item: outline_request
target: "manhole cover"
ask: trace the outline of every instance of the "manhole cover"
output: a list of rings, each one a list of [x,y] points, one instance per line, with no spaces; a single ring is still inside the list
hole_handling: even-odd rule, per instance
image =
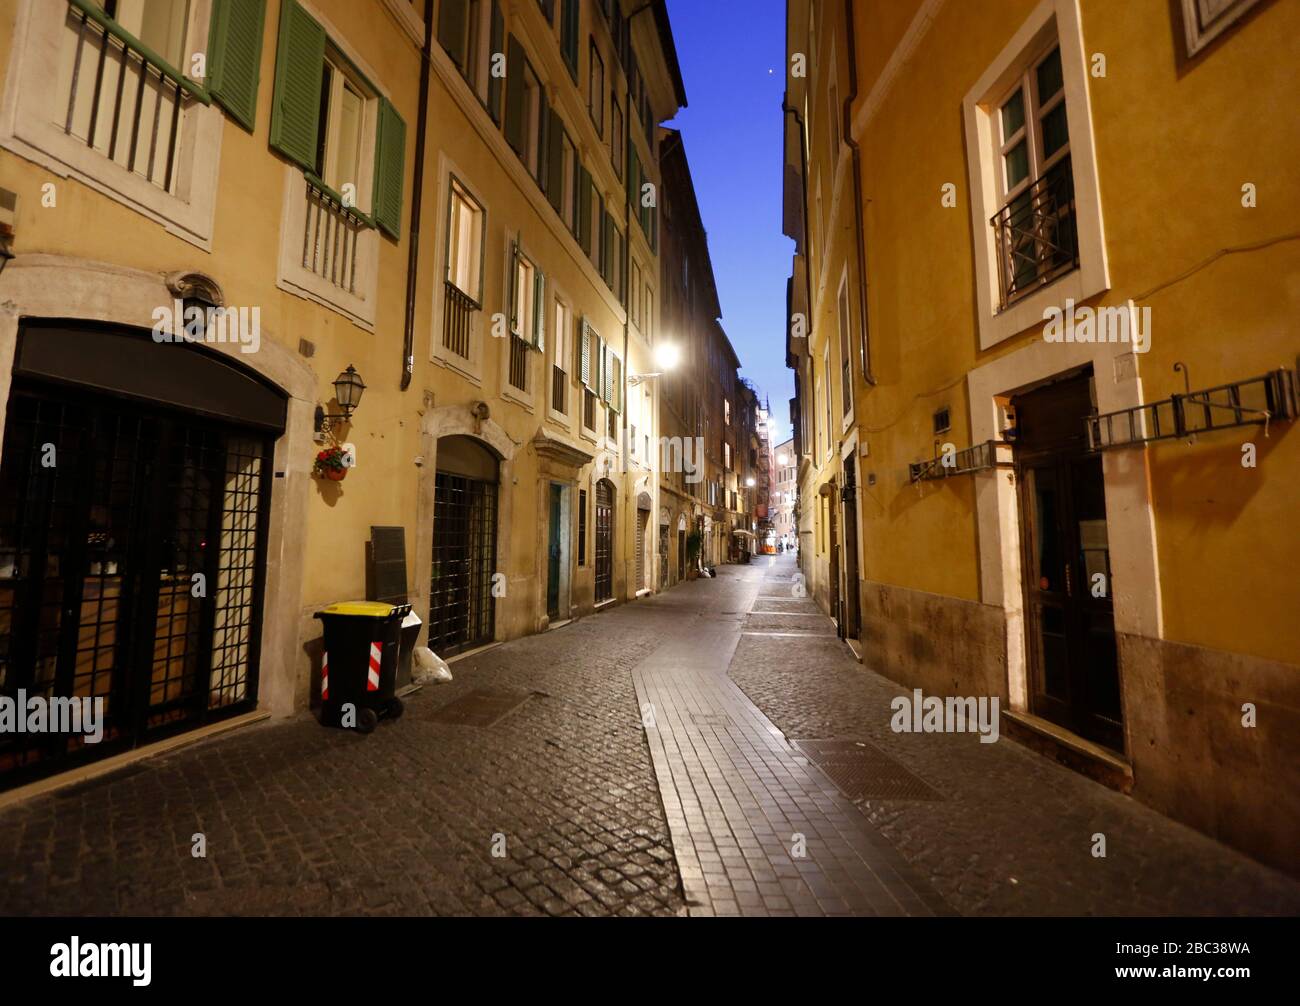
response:
[[[794,742],[836,785],[846,796],[855,801],[863,799],[898,800],[943,800],[942,795],[878,748],[864,741],[844,740],[802,740]]]
[[[493,725],[528,699],[530,693],[488,689],[476,689],[438,709],[430,718],[433,722],[484,727]]]

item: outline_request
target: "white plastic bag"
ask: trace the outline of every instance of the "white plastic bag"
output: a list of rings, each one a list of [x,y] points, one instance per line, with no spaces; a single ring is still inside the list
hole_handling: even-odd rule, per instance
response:
[[[417,647],[414,651],[414,664],[412,672],[412,681],[417,684],[450,682],[453,678],[448,664],[427,647]]]

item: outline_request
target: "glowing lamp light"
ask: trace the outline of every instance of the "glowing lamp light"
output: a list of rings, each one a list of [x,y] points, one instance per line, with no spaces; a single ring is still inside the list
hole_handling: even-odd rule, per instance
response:
[[[660,343],[653,352],[656,366],[665,371],[674,369],[680,361],[680,350],[675,344],[667,343]]]

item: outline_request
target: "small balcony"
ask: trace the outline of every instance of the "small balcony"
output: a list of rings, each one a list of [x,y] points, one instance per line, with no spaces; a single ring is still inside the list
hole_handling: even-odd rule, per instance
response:
[[[105,14],[88,4],[68,3],[64,34],[61,42],[59,107],[63,132],[172,196],[177,194],[180,173],[178,161],[184,139],[186,111],[195,103],[208,101],[202,90]]]
[[[990,219],[996,238],[1001,309],[1077,267],[1079,262],[1073,181],[1070,158],[1064,157],[1010,201]]]
[[[331,191],[308,178],[306,188],[306,209],[302,261],[302,267],[349,294],[356,295],[357,250],[359,234],[368,226],[363,217]]]
[[[443,343],[444,347],[467,361],[470,354],[470,338],[474,313],[481,309],[481,305],[447,279],[444,284]]]

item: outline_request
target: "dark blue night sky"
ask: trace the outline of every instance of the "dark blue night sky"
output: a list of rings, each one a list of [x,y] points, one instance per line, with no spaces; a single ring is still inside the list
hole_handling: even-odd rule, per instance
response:
[[[794,244],[781,233],[782,115],[785,3],[781,0],[667,0],[689,105],[671,124],[682,132],[706,229],[723,312],[722,323],[741,360],[744,374],[769,398],[778,427],[777,442],[788,436],[788,400],[793,392],[792,375],[784,366],[785,290]]]

